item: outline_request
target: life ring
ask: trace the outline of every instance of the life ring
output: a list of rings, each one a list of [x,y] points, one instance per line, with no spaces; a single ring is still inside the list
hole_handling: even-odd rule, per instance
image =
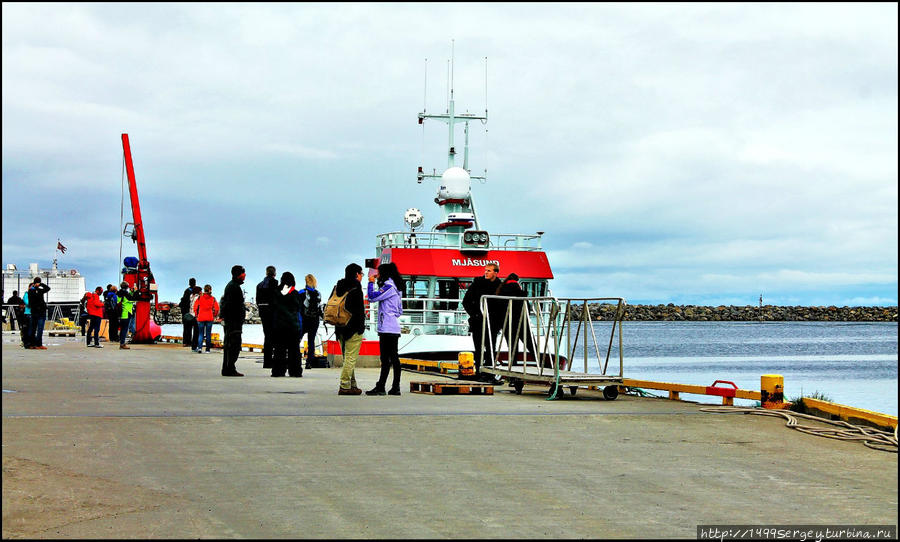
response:
[[[77,271],[75,269],[71,269],[73,270],[70,270],[70,275],[73,276],[77,275]]]

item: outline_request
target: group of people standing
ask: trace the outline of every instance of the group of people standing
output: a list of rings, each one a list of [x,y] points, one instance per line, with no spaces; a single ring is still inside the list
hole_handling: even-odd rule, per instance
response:
[[[270,369],[273,377],[292,376],[301,378],[303,370],[299,358],[301,336],[308,335],[307,369],[315,351],[315,337],[322,317],[321,298],[314,275],[305,275],[305,288],[298,290],[292,272],[284,272],[278,282],[275,266],[268,266],[263,280],[256,286],[256,299],[264,331],[264,368]],[[489,354],[495,352],[498,335],[502,333],[509,344],[523,341],[527,350],[537,354],[533,338],[526,330],[524,337],[517,337],[516,326],[525,304],[520,300],[507,304],[500,300],[488,300],[486,316],[481,311],[481,298],[486,295],[513,297],[527,297],[514,272],[503,279],[499,277],[499,265],[492,263],[485,266],[483,277],[475,277],[461,302],[468,315],[475,353],[475,367],[478,379],[490,379],[494,377],[480,373],[481,366],[491,363],[485,360],[485,345],[490,344]],[[379,338],[381,370],[377,383],[366,395],[400,395],[400,365],[398,347],[401,330],[399,319],[403,312],[402,299],[405,295],[405,284],[395,263],[382,263],[368,280],[367,295],[369,301],[379,303],[377,330]],[[355,367],[365,331],[365,303],[362,288],[363,268],[354,262],[345,267],[344,276],[333,288],[329,299],[341,299],[341,307],[350,317],[340,324],[335,323],[335,336],[340,345],[343,361],[338,395],[362,395],[355,376]],[[241,336],[245,313],[243,293],[240,287],[246,276],[243,266],[237,265],[232,268],[232,277],[222,298],[220,315],[225,327],[222,376],[244,376],[236,371],[235,365],[241,346]],[[390,388],[386,389],[388,377],[394,370]],[[488,337],[482,336],[485,328],[491,331]],[[513,326],[503,324],[508,319]]]
[[[7,300],[7,304],[13,305],[16,319],[19,325],[21,338],[23,347],[27,349],[46,349],[42,342],[44,328],[47,315],[47,303],[44,295],[50,291],[50,287],[42,282],[41,277],[35,277],[22,297],[18,297],[18,291],[14,290],[12,296]]]
[[[317,289],[317,280],[312,274],[305,275],[305,287],[298,289],[293,273],[285,271],[277,281],[275,266],[267,266],[265,278],[256,285],[256,298],[264,333],[264,368],[271,369],[271,377],[302,377],[303,367],[300,361],[300,343],[303,336],[308,336],[306,368],[310,368],[315,355],[315,338],[323,316],[321,295]],[[182,298],[183,345],[198,353],[210,352],[212,323],[221,322],[224,328],[222,376],[244,376],[236,370],[246,312],[242,287],[247,274],[242,266],[236,265],[231,268],[232,279],[226,287],[220,303],[213,295],[211,286],[197,287],[195,278],[191,278]],[[526,350],[535,351],[533,339],[527,331],[524,338],[517,338],[505,321],[519,322],[523,302],[511,302],[511,315],[507,315],[507,305],[499,300],[488,300],[486,316],[481,311],[481,298],[486,295],[525,297],[516,274],[511,272],[503,281],[499,276],[499,265],[492,263],[485,266],[483,276],[474,278],[461,303],[469,316],[469,328],[473,338],[475,370],[479,378],[484,376],[479,369],[486,364],[485,345],[490,344],[490,353],[495,351],[498,332],[502,332],[509,343],[524,340]],[[367,294],[369,301],[379,302],[377,331],[379,338],[381,370],[377,383],[366,395],[400,395],[400,366],[398,348],[405,284],[395,263],[382,263],[368,279]],[[363,268],[354,262],[346,266],[344,276],[333,288],[330,298],[342,298],[342,309],[351,315],[347,321],[335,324],[335,335],[344,358],[338,395],[359,395],[363,392],[357,385],[355,369],[365,329],[365,305],[362,288]],[[118,288],[110,283],[105,291],[100,286],[82,297],[82,310],[89,325],[86,337],[86,346],[103,348],[99,341],[99,329],[103,318],[118,325],[110,325],[110,339],[119,341],[119,349],[128,349],[126,341],[129,331],[134,332],[134,296],[124,280]],[[42,344],[42,336],[47,314],[45,295],[51,289],[36,276],[21,299],[16,290],[6,303],[13,305],[20,328],[23,346],[29,349],[47,349]],[[390,388],[385,388],[392,369],[393,377]],[[485,328],[491,331],[489,338],[482,335]]]
[[[94,291],[85,293],[81,301],[83,314],[87,317],[82,316],[82,334],[84,335],[84,323],[88,322],[88,330],[86,336],[86,347],[104,348],[99,342],[99,334],[102,320],[106,319],[109,323],[109,341],[119,341],[119,349],[131,349],[126,343],[129,332],[133,334],[135,330],[135,297],[127,282],[122,281],[117,289],[116,285],[108,284],[105,292],[101,286],[97,286]]]
[[[276,268],[269,265],[266,269],[266,276],[256,285],[256,300],[264,332],[263,359],[263,367],[271,370],[271,377],[302,377],[303,369],[300,359],[300,344],[303,336],[307,336],[306,368],[310,368],[315,354],[315,339],[322,315],[320,294],[316,288],[318,280],[311,274],[307,274],[304,279],[305,285],[302,289],[298,289],[294,275],[289,271],[282,273],[280,281],[276,280]]]
[[[185,290],[179,304],[183,327],[183,337],[182,346],[186,347],[190,346],[195,353],[202,354],[205,341],[205,352],[210,354],[212,343],[212,326],[214,322],[220,321],[219,315],[220,307],[218,302],[212,292],[212,285],[206,284],[202,289],[196,285],[196,278],[189,278],[189,286]]]
[[[256,300],[264,331],[264,368],[270,369],[272,377],[302,377],[303,369],[299,358],[301,337],[307,336],[307,369],[315,356],[315,337],[323,316],[321,295],[317,289],[317,279],[311,274],[305,275],[305,288],[298,289],[292,272],[283,272],[279,282],[276,278],[276,267],[267,266],[266,275],[256,288]],[[366,392],[367,395],[400,395],[400,366],[398,350],[404,283],[395,264],[381,264],[376,275],[369,276],[368,293],[369,300],[380,302],[378,329],[381,351],[381,371],[379,379],[374,388]],[[344,355],[338,395],[359,395],[363,392],[356,384],[355,369],[365,329],[365,307],[361,283],[364,271],[358,264],[352,263],[345,268],[345,277],[337,282],[330,297],[343,298],[342,309],[349,313],[349,319],[335,326],[335,335]],[[245,319],[245,310],[243,292],[240,287],[246,277],[245,269],[238,264],[231,269],[232,277],[222,297],[220,315],[225,328],[225,338],[223,346],[223,376],[244,376],[236,371],[235,365],[241,346],[242,325]],[[391,388],[386,390],[386,382],[393,368],[393,378]]]

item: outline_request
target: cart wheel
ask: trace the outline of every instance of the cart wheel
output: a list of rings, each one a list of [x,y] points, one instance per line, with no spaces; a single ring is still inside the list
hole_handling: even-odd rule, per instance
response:
[[[618,386],[612,385],[603,387],[603,395],[606,400],[615,400],[618,395]]]
[[[571,395],[575,396],[578,389],[578,386],[571,386],[569,387],[570,393]]]
[[[564,394],[563,387],[558,385],[555,381],[550,383],[550,385],[548,393],[548,397],[553,397],[555,393],[557,399],[562,398]]]
[[[521,394],[524,387],[524,381],[520,379],[514,379],[511,383],[514,387],[516,394]]]

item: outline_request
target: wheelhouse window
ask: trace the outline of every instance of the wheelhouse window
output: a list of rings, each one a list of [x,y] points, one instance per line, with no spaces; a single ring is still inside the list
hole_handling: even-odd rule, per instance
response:
[[[527,296],[532,297],[541,297],[546,296],[547,286],[546,281],[541,281],[528,280],[526,281],[521,281],[521,285]]]
[[[403,302],[403,309],[417,310],[421,311],[424,307],[423,301],[414,301],[417,299],[429,298],[429,280],[413,276],[411,277],[404,277],[406,284],[406,298]]]
[[[438,302],[438,310],[456,310],[458,305],[458,301],[460,298],[460,290],[458,281],[454,278],[450,279],[437,279],[437,297],[441,299],[448,299],[454,301],[442,302]]]

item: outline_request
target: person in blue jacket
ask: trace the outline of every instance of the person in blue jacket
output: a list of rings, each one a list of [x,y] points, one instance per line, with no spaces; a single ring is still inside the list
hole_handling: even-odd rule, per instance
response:
[[[393,375],[392,386],[386,394],[400,396],[400,364],[398,352],[398,344],[401,328],[398,320],[402,313],[402,299],[405,286],[395,263],[384,263],[378,266],[377,276],[370,276],[368,284],[368,301],[379,301],[377,330],[379,337],[381,368],[380,377],[374,388],[366,392],[367,395],[385,395],[385,386],[389,372],[393,367]],[[376,280],[379,288],[376,292],[375,288]]]
[[[315,356],[315,340],[322,315],[321,302],[321,293],[316,289],[317,283],[315,276],[308,273],[305,277],[306,288],[300,292],[301,306],[300,317],[301,315],[301,338],[307,335],[307,350],[306,369],[312,368],[312,361]]]

